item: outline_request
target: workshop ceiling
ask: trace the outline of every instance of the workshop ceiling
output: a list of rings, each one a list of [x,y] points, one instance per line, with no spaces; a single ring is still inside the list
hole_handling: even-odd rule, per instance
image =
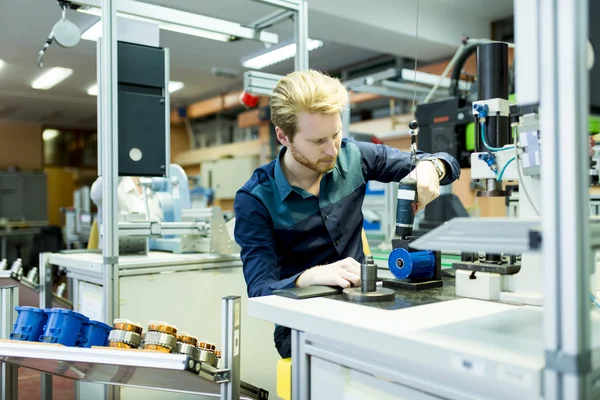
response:
[[[96,81],[96,56],[95,43],[83,40],[74,48],[64,49],[54,44],[48,50],[44,58],[44,68],[58,66],[71,68],[75,71],[67,80],[47,91],[31,89],[30,84],[42,71],[36,64],[37,54],[54,24],[60,18],[60,11],[55,0],[0,0],[0,57],[5,63],[0,70],[0,121],[19,121],[43,123],[49,125],[95,127],[96,97],[88,96],[85,90]],[[413,58],[415,49],[416,0],[309,0],[309,37],[324,41],[325,46],[310,53],[310,66],[322,70],[335,70],[384,54],[390,54]],[[171,80],[184,82],[185,87],[171,96],[172,104],[184,104],[216,92],[241,87],[241,75],[244,71],[239,60],[264,48],[261,43],[246,40],[230,43],[224,43],[161,30],[161,46],[169,47],[171,56]],[[419,59],[423,61],[436,60],[453,54],[463,33],[473,37],[489,37],[491,21],[511,16],[513,0],[419,0]],[[277,9],[251,0],[145,0],[151,3],[245,24],[249,23]],[[69,11],[68,17],[84,30],[97,22],[98,17]],[[278,34],[281,42],[293,37],[292,21],[267,30]],[[240,73],[238,78],[215,77],[211,72],[212,67],[232,69]],[[282,74],[293,70],[293,60],[288,60],[263,71]]]

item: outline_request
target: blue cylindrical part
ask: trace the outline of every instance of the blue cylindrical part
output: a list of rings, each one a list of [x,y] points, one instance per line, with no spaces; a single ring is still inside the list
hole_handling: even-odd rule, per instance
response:
[[[112,329],[110,326],[102,322],[90,320],[83,323],[80,333],[75,346],[89,348],[93,346],[108,346],[108,339],[110,332]]]
[[[28,341],[37,342],[44,329],[47,319],[47,315],[43,309],[32,307],[22,306],[18,306],[14,308],[18,313],[17,319],[13,327],[13,331],[10,335],[10,340]]]
[[[413,229],[414,218],[417,206],[417,182],[413,179],[404,179],[399,185],[397,199],[396,222],[396,233],[401,239],[412,235]]]
[[[388,267],[391,273],[398,279],[426,279],[433,278],[436,264],[434,252],[429,250],[410,252],[408,250],[401,248],[397,248],[392,251],[388,259]]]
[[[44,332],[38,341],[44,342],[61,344],[67,346],[75,346],[84,322],[89,321],[88,317],[76,312],[70,310],[53,308],[44,310],[48,316],[48,320],[44,328]]]

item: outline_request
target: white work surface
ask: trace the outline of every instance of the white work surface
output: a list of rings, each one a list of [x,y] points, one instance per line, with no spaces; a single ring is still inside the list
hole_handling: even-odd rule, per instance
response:
[[[351,352],[366,366],[371,358],[374,371],[361,370],[385,379],[447,398],[503,398],[509,394],[515,399],[540,398],[542,387],[542,373],[545,363],[543,343],[543,308],[512,305],[468,299],[459,299],[395,310],[387,310],[325,298],[297,300],[276,296],[249,299],[248,311],[250,316],[292,328],[306,333],[306,340],[322,360],[330,354],[333,362],[352,368]],[[597,311],[592,311],[593,366],[600,367],[600,318]],[[376,367],[387,369],[390,375],[385,376]]]
[[[241,266],[241,261],[239,255],[235,254],[227,255],[222,255],[202,253],[184,254],[176,254],[165,252],[155,251],[151,251],[146,255],[125,255],[119,256],[119,265],[121,270],[126,269],[155,267],[170,266],[177,266],[212,263],[220,263],[228,261],[238,262]],[[84,269],[90,272],[101,272],[103,264],[103,257],[101,253],[83,252],[75,252],[71,253],[52,253],[49,260],[51,264],[77,269]]]

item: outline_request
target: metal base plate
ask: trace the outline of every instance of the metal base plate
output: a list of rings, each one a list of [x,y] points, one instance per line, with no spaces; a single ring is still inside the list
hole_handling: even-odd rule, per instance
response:
[[[410,282],[405,280],[391,279],[383,279],[383,286],[395,289],[400,289],[418,291],[430,289],[443,287],[443,280],[434,280],[418,282]]]
[[[456,262],[452,264],[452,267],[456,269],[472,271],[492,273],[497,273],[501,275],[510,275],[515,274],[519,272],[521,268],[521,264],[494,264],[477,261],[475,262]]]
[[[351,288],[347,288],[343,290],[343,295],[344,299],[351,301],[360,302],[371,302],[394,301],[395,299],[395,291],[389,289],[377,287],[374,292],[362,292],[361,287],[355,287]]]

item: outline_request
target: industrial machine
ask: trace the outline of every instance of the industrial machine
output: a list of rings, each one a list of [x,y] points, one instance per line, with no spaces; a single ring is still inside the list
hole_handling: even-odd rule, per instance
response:
[[[67,250],[73,247],[78,248],[82,248],[88,241],[92,227],[93,222],[97,215],[91,212],[90,193],[90,186],[83,186],[76,189],[73,193],[73,207],[62,208],[61,211],[64,216],[63,235]]]

